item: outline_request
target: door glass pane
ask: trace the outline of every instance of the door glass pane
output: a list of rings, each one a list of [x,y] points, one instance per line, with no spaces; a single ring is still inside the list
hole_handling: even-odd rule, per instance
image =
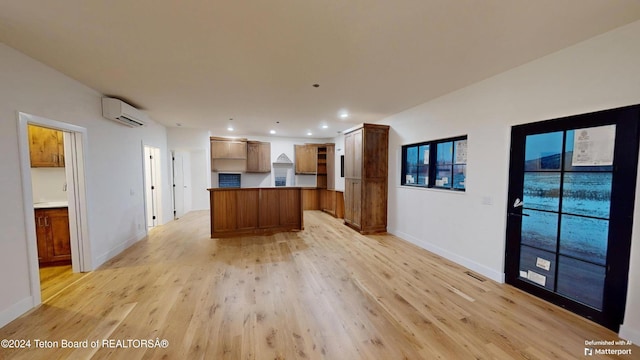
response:
[[[525,146],[525,171],[547,171],[560,170],[561,164],[560,158],[562,153],[563,135],[563,131],[555,132],[542,134],[530,135],[526,137]]]
[[[606,261],[609,221],[568,215],[562,215],[562,219],[560,241],[560,253],[581,259],[587,261],[605,265]]]
[[[599,173],[589,172],[574,172],[572,173],[565,173],[563,187],[563,199],[562,212],[566,213],[604,218],[609,218],[612,182],[612,173],[606,172]]]
[[[555,255],[554,253],[532,248],[528,246],[521,246],[520,261],[520,277],[523,279],[552,291],[554,290],[555,274]]]
[[[566,146],[564,158],[565,158],[565,165],[564,169],[567,171],[609,171],[613,171],[613,166],[609,165],[605,166],[573,166],[573,156],[574,148],[575,130],[568,130],[566,138]]]
[[[523,198],[524,208],[553,211],[559,211],[560,173],[538,172],[525,172],[524,177]]]
[[[557,291],[558,293],[598,309],[602,309],[602,302],[604,289],[605,273],[605,267],[562,256],[560,256],[558,262],[558,278]]]
[[[557,247],[557,240],[558,214],[531,210],[527,210],[526,213],[530,216],[523,216],[522,221],[522,226],[521,243],[553,252],[555,252]]]

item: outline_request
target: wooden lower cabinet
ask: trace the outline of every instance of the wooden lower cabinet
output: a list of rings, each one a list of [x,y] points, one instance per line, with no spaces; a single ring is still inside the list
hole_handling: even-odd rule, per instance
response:
[[[342,219],[344,218],[344,212],[345,207],[344,200],[344,193],[341,191],[336,191],[335,202],[336,200],[335,207],[335,212],[334,216],[337,218]]]
[[[337,218],[343,218],[345,205],[344,202],[344,194],[342,191],[314,188],[303,189],[303,206],[304,210],[321,210]]]
[[[37,238],[38,258],[40,266],[65,265],[71,264],[71,256],[70,235],[68,215],[68,208],[50,208],[48,209],[35,209],[36,233]]]
[[[278,200],[279,206],[279,221],[282,226],[290,226],[294,227],[299,226],[302,230],[303,213],[300,209],[302,202],[302,196],[301,192],[295,189],[279,189],[280,195]]]
[[[338,191],[321,189],[319,190],[320,194],[320,210],[328,213],[336,217],[336,207],[338,193],[341,196],[342,193],[336,192]]]
[[[350,196],[345,197],[345,208],[344,219],[346,224],[359,228],[361,227],[362,223],[362,205],[361,201],[362,197],[362,184],[361,180],[349,179],[345,179],[345,191],[350,193]]]
[[[279,197],[280,195],[279,190],[273,189],[265,189],[260,192],[260,198],[258,203],[259,213],[259,228],[264,229],[275,228],[280,225],[280,204]]]
[[[246,235],[271,233],[303,229],[302,188],[255,188],[235,189],[221,188],[209,189],[210,195],[211,223],[211,237],[226,237]]]
[[[319,189],[313,188],[302,188],[303,202],[303,210],[320,210],[319,203]]]

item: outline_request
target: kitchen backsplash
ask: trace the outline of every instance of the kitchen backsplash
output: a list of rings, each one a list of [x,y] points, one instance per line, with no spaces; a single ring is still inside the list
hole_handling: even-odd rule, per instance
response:
[[[66,182],[65,168],[31,168],[32,183],[33,191],[33,199],[34,203],[39,202],[67,201]]]

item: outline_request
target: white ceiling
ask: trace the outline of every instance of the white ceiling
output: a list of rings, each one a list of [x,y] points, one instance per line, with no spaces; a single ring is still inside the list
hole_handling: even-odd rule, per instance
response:
[[[118,97],[146,111],[156,121],[165,125],[210,129],[216,135],[267,135],[274,127],[280,136],[304,137],[309,130],[315,137],[333,137],[337,132],[362,122],[373,122],[640,18],[640,0],[240,0],[102,0],[0,0],[0,41],[74,78],[106,95]],[[236,130],[232,134],[226,130],[231,118]],[[337,115],[344,110],[351,116],[343,121]]]

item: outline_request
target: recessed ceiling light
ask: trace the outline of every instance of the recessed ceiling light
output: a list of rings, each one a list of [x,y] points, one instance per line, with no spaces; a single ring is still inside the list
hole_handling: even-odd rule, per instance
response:
[[[325,124],[323,125],[322,126],[323,129],[327,129],[329,126]]]
[[[349,117],[349,113],[345,110],[346,111],[342,111],[339,113],[339,117],[342,119],[345,119]]]
[[[231,126],[230,126],[226,129],[229,131],[233,131],[235,129]]]
[[[276,131],[274,130],[270,130],[270,134],[276,134]]]
[[[312,134],[312,132],[310,131],[306,133],[308,134],[306,135],[311,136]]]

